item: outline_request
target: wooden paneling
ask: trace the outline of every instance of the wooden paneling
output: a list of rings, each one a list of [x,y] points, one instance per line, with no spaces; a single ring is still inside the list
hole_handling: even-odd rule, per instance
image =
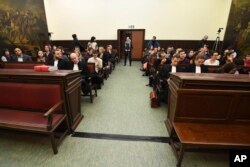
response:
[[[161,47],[165,48],[165,50],[168,46],[172,46],[175,48],[182,48],[186,50],[187,52],[189,49],[193,49],[197,50],[198,49],[197,45],[198,47],[199,40],[156,40],[160,43]],[[52,45],[61,46],[62,46],[66,49],[64,50],[72,50],[72,40],[54,40],[53,42],[52,40]],[[106,48],[107,45],[110,44],[112,45],[114,49],[118,49],[119,48],[118,44],[119,46],[118,40],[110,40],[106,39],[108,40],[97,40],[98,46],[103,46]],[[80,40],[80,41],[85,48],[87,47],[87,42],[88,44],[89,40]],[[144,40],[143,43],[143,48],[145,48],[147,43],[150,40]],[[212,48],[214,43],[214,41],[209,41],[209,48]],[[134,41],[133,43],[135,44]]]
[[[53,46],[54,45],[58,46],[62,46],[64,47],[66,51],[71,51],[73,49],[72,46],[72,40],[56,40],[51,42]],[[102,46],[105,48],[106,48],[106,46],[111,44],[113,47],[114,48],[116,49],[118,47],[118,43],[117,40],[97,40],[98,45],[99,47]],[[87,48],[87,42],[88,44],[89,40],[80,40],[81,45],[82,44],[85,49]]]

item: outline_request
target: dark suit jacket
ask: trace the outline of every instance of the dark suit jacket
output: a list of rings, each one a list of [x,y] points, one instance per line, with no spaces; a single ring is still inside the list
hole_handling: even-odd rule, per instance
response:
[[[89,77],[89,74],[88,69],[86,64],[81,61],[79,61],[78,63],[78,67],[80,71],[81,69],[81,75],[85,77]],[[73,70],[74,64],[72,61],[69,61],[68,68],[68,70]]]
[[[59,59],[58,64],[57,66],[59,70],[67,70],[68,68],[69,61],[67,61],[63,59]],[[49,64],[49,65],[54,66],[54,59],[50,61]]]
[[[102,59],[103,61],[103,65],[106,66],[108,65],[108,63],[111,59],[111,54],[108,52],[104,52]]]
[[[24,54],[22,55],[23,57],[23,62],[32,62],[32,60],[30,56]],[[15,55],[11,55],[10,60],[10,62],[18,62],[18,57]]]
[[[161,71],[160,70],[158,75],[160,79],[168,79],[172,70],[172,65],[170,64],[166,64]],[[181,72],[181,68],[178,66],[176,66],[176,72]]]
[[[44,56],[46,60],[46,62],[49,62],[53,60],[53,55],[50,51],[48,55],[45,53],[44,52]]]
[[[194,64],[189,64],[191,65],[187,66],[185,71],[188,72],[195,73],[196,67],[196,65]],[[208,68],[204,65],[203,64],[199,67],[201,67],[201,73],[207,73],[208,72]]]

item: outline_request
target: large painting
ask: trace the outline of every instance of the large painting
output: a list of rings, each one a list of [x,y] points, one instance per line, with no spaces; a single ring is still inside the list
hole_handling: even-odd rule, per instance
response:
[[[19,46],[26,50],[35,50],[36,48],[40,48],[43,43],[49,40],[48,33],[44,4],[43,0],[0,0],[0,48],[7,48],[12,49],[16,46]]]
[[[232,46],[233,47],[239,52],[241,56],[243,56],[250,52],[250,1],[248,0],[232,0],[232,3],[228,21],[227,26],[226,32],[224,40],[224,47],[228,47]]]

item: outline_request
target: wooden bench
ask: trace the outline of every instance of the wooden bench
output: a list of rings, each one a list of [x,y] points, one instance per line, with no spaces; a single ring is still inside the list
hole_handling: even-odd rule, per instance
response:
[[[50,84],[28,83],[22,82],[24,83],[8,82],[0,82],[0,128],[5,129],[23,131],[45,134],[49,136],[52,146],[55,155],[58,151],[57,146],[59,144],[69,131],[69,127],[67,119],[67,116],[65,112],[65,108],[62,96],[63,96],[61,88],[59,84]]]
[[[185,152],[195,149],[250,149],[250,114],[249,110],[250,92],[250,77],[246,75],[218,74],[199,74],[177,73],[170,75],[169,88],[169,99],[168,114],[166,124],[170,137],[170,144],[177,158],[177,166],[180,166]]]

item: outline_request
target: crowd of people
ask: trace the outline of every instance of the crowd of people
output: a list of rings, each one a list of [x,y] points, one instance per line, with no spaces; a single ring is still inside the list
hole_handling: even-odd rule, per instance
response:
[[[147,43],[142,60],[142,66],[141,70],[144,71],[144,76],[149,76],[149,86],[155,87],[159,80],[162,88],[167,88],[167,82],[165,82],[171,72],[183,72],[204,73],[208,72],[208,66],[218,66],[214,72],[223,73],[229,73],[233,74],[237,73],[249,73],[241,67],[250,67],[250,53],[244,56],[240,56],[231,48],[227,49],[222,53],[210,50],[207,41],[208,37],[206,34],[203,39],[199,43],[199,49],[195,49],[185,50],[181,48],[174,48],[173,46],[169,46],[165,49],[161,47],[155,36]],[[68,53],[65,52],[63,46],[51,46],[50,44],[46,44],[43,49],[37,51],[35,59],[28,55],[23,53],[22,49],[18,46],[14,50],[12,55],[9,49],[4,49],[0,58],[0,62],[29,62],[34,61],[47,64],[48,65],[53,66],[57,69],[68,70],[82,70],[83,76],[88,76],[87,72],[86,63],[95,63],[95,76],[93,80],[98,84],[102,82],[100,78],[98,78],[100,71],[111,71],[115,66],[119,59],[117,53],[113,50],[112,45],[107,45],[106,49],[101,46],[99,47],[94,36],[91,38],[86,47],[82,46],[78,39],[76,34],[72,34],[73,40],[72,44],[73,48],[72,52]],[[126,60],[128,57],[130,66],[131,66],[131,51],[133,47],[131,40],[128,36],[125,42],[124,50],[125,48],[125,54],[124,67],[126,64]],[[87,93],[87,89],[82,91]]]
[[[191,49],[186,51],[182,48],[178,48],[174,49],[174,47],[170,46],[166,48],[161,48],[159,42],[157,42],[155,36],[148,42],[147,47],[144,51],[144,55],[142,59],[142,66],[141,70],[144,71],[143,76],[149,76],[149,83],[145,86],[150,86],[154,88],[157,92],[160,97],[162,92],[165,96],[168,89],[168,81],[170,73],[182,72],[199,73],[204,73],[211,72],[218,73],[241,74],[248,74],[250,70],[245,68],[250,68],[250,53],[244,56],[239,56],[232,48],[226,49],[221,53],[214,51],[210,50],[207,41],[208,37],[206,34],[203,39],[199,43],[199,49]],[[212,71],[209,71],[209,66],[219,66]]]
[[[115,67],[115,66],[118,61],[118,57],[116,51],[113,50],[112,45],[107,45],[105,50],[105,48],[101,46],[99,48],[96,41],[95,42],[95,37],[91,37],[91,39],[88,43],[85,49],[78,40],[76,34],[72,34],[73,40],[73,50],[70,52],[65,52],[63,46],[52,46],[49,44],[44,44],[44,49],[38,50],[35,57],[25,54],[20,47],[16,47],[13,52],[13,55],[9,49],[4,49],[3,53],[0,57],[0,62],[36,62],[45,64],[51,66],[55,69],[64,70],[81,70],[82,75],[83,77],[82,90],[84,94],[89,93],[90,89],[87,82],[91,77],[91,83],[96,84],[99,89],[103,82],[103,78],[107,77]],[[88,63],[92,63],[96,65],[93,73],[90,71],[87,66]]]

